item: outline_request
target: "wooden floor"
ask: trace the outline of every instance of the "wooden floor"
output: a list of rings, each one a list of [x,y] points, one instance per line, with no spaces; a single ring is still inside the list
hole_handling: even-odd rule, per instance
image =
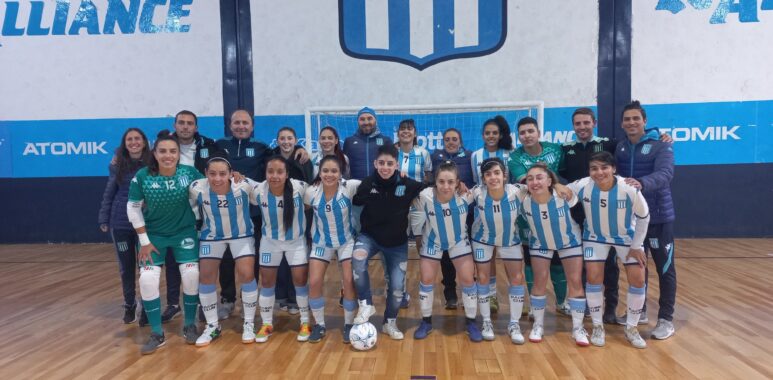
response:
[[[326,285],[328,337],[319,345],[295,341],[299,320],[280,311],[275,318],[276,333],[267,344],[241,345],[239,317],[223,321],[224,336],[206,349],[185,345],[180,335],[181,317],[165,326],[168,344],[152,356],[140,356],[139,347],[149,333],[147,328],[122,324],[121,292],[113,248],[109,245],[0,245],[0,379],[61,378],[240,378],[407,379],[413,376],[435,376],[439,379],[460,378],[618,378],[731,379],[773,378],[773,240],[752,239],[678,240],[676,261],[679,284],[675,320],[677,334],[666,342],[647,339],[649,348],[639,351],[626,344],[621,327],[607,327],[607,347],[577,348],[569,336],[570,319],[555,315],[551,298],[546,316],[546,339],[540,344],[512,345],[506,335],[508,316],[505,280],[498,283],[503,308],[495,320],[496,341],[471,344],[463,333],[463,310],[451,312],[442,309],[442,286],[437,285],[435,301],[434,332],[424,341],[415,341],[411,337],[420,320],[417,302],[400,313],[399,325],[406,333],[406,340],[396,342],[381,334],[376,348],[368,352],[356,352],[341,343],[342,311],[337,305],[339,271],[331,265]],[[649,295],[650,325],[641,329],[643,337],[655,326],[658,288],[653,270]],[[383,280],[380,262],[372,265],[378,315],[383,311]],[[409,261],[409,289],[416,299],[418,261]],[[521,326],[528,332],[530,324],[522,318]],[[500,279],[505,277],[500,262]]]

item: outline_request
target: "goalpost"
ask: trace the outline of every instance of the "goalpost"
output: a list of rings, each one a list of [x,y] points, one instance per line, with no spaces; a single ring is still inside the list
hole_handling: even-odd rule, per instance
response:
[[[514,143],[516,134],[515,128],[518,120],[529,115],[538,120],[540,130],[543,130],[544,118],[544,101],[523,101],[514,102],[414,105],[367,105],[377,113],[377,124],[382,133],[396,141],[397,126],[402,119],[413,118],[416,124],[418,145],[430,151],[442,148],[442,132],[449,128],[455,128],[461,131],[465,149],[474,151],[482,147],[482,127],[485,120],[502,114],[510,125]],[[305,147],[310,152],[317,152],[319,131],[327,125],[333,126],[338,131],[341,143],[357,131],[357,113],[364,105],[358,106],[320,107],[307,108],[305,112]]]

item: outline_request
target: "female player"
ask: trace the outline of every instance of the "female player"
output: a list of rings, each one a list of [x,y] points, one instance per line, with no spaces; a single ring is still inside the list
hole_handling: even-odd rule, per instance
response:
[[[263,224],[259,258],[261,287],[258,301],[262,320],[262,325],[255,337],[255,342],[265,343],[273,332],[273,310],[275,299],[275,286],[277,279],[277,270],[283,257],[287,259],[290,269],[300,313],[301,323],[297,341],[308,341],[310,334],[308,303],[308,288],[307,284],[308,262],[305,232],[306,223],[303,205],[303,196],[307,186],[305,182],[289,178],[290,164],[283,156],[275,156],[268,159],[266,165],[266,181],[256,184],[253,190],[252,202],[260,208]]]
[[[123,323],[128,324],[134,323],[137,319],[137,303],[135,297],[136,255],[137,235],[126,215],[128,195],[131,180],[139,169],[149,164],[151,155],[148,140],[144,133],[139,128],[128,128],[123,135],[120,145],[115,154],[115,161],[109,165],[109,178],[104,192],[99,214],[99,227],[102,232],[110,231],[116,250],[124,300],[124,310]]]
[[[313,177],[317,179],[320,169],[321,159],[329,155],[336,156],[343,165],[344,170],[341,172],[342,178],[347,179],[351,178],[349,167],[349,158],[344,154],[340,145],[340,141],[338,131],[333,127],[328,125],[322,128],[318,137],[319,149],[314,155],[311,160],[313,168]]]
[[[456,165],[450,161],[446,161],[437,168],[434,187],[424,189],[414,201],[414,207],[422,212],[426,221],[423,235],[424,243],[420,252],[420,275],[419,294],[422,322],[414,333],[414,339],[425,339],[432,330],[432,309],[434,297],[434,283],[443,252],[447,251],[454,264],[462,286],[463,302],[466,319],[467,332],[471,341],[479,343],[483,338],[475,322],[477,308],[477,297],[474,276],[475,266],[471,256],[471,250],[467,234],[466,223],[467,215],[473,195],[468,191],[463,195],[456,194],[460,184]]]
[[[518,137],[521,145],[518,149],[514,150],[510,156],[509,169],[511,183],[524,183],[527,171],[537,162],[545,163],[548,169],[557,174],[562,164],[563,158],[563,152],[560,144],[539,141],[541,135],[536,118],[526,117],[519,120],[517,126]],[[556,310],[565,315],[570,315],[569,307],[566,301],[566,277],[559,258],[555,257],[551,261],[550,269],[553,286],[556,296]],[[531,289],[534,279],[528,246],[524,247],[526,285]],[[528,240],[528,225],[524,218],[518,218],[518,225],[524,245]]]
[[[577,197],[573,197],[568,202],[556,196],[554,189],[558,182],[557,176],[543,163],[537,163],[530,168],[526,176],[528,194],[522,201],[522,213],[525,217],[530,229],[529,247],[532,257],[532,263],[535,279],[531,293],[531,306],[534,317],[534,323],[528,339],[534,343],[542,341],[545,303],[546,284],[551,260],[556,250],[567,275],[569,293],[569,301],[573,325],[572,335],[578,346],[589,346],[587,333],[582,325],[586,304],[581,279],[583,262],[579,227],[570,216],[570,207],[577,203]]]
[[[483,320],[483,339],[494,340],[494,333],[491,321],[488,295],[490,291],[489,275],[496,250],[499,254],[507,272],[509,283],[510,320],[508,330],[512,342],[516,344],[524,344],[524,339],[518,322],[522,312],[525,292],[523,284],[522,266],[523,254],[518,230],[515,225],[515,221],[519,214],[521,203],[520,199],[525,195],[525,188],[507,183],[506,170],[503,162],[498,158],[488,158],[480,165],[484,184],[474,187],[472,191],[476,205],[475,218],[471,231],[472,243],[478,275],[478,299]]]
[[[471,160],[473,173],[473,179],[476,184],[480,184],[482,180],[481,171],[481,166],[484,160],[492,157],[496,157],[502,160],[506,168],[513,146],[512,136],[511,138],[509,124],[503,116],[497,114],[497,116],[484,122],[483,129],[483,133],[484,147],[474,152]],[[494,265],[491,265],[489,304],[491,311],[497,312],[498,308],[498,300],[496,296],[496,270]]]
[[[589,163],[591,180],[581,179],[567,186],[575,191],[582,202],[586,217],[583,229],[583,250],[587,275],[586,294],[593,324],[591,343],[597,346],[605,346],[605,334],[602,319],[604,265],[611,247],[615,247],[618,256],[624,263],[629,283],[625,337],[635,348],[646,348],[646,343],[639,334],[637,326],[645,299],[645,275],[646,257],[643,249],[643,245],[649,222],[649,211],[647,203],[640,191],[626,183],[623,178],[616,176],[616,160],[609,152],[599,152],[590,156]]]
[[[216,284],[221,260],[226,249],[230,249],[235,261],[236,281],[241,284],[244,319],[242,343],[253,343],[255,338],[254,323],[255,311],[258,295],[257,285],[254,274],[254,243],[253,232],[254,228],[250,215],[249,205],[255,183],[250,180],[238,182],[232,180],[232,168],[229,161],[221,157],[213,157],[207,161],[205,169],[206,179],[194,180],[189,189],[189,196],[203,214],[203,223],[199,238],[200,279],[199,296],[207,325],[196,341],[197,346],[207,346],[213,340],[219,337],[221,332],[218,318]]]
[[[343,339],[344,343],[349,343],[349,332],[353,324],[354,313],[357,304],[352,274],[351,258],[356,233],[352,225],[352,200],[360,183],[360,180],[342,180],[344,164],[336,155],[329,155],[321,158],[319,175],[305,193],[304,203],[313,210],[312,245],[309,263],[309,303],[315,322],[309,339],[310,343],[322,341],[326,333],[324,314],[325,303],[323,293],[324,277],[328,264],[335,254],[342,270],[344,321]]]
[[[203,177],[194,167],[179,164],[180,148],[176,139],[165,130],[159,133],[153,149],[153,156],[148,166],[139,170],[131,182],[127,206],[127,215],[138,235],[138,239],[141,246],[138,256],[140,271],[139,284],[145,312],[151,327],[151,334],[147,343],[141,347],[141,354],[151,354],[166,343],[161,324],[161,317],[159,291],[161,267],[164,263],[167,250],[171,249],[180,269],[183,289],[184,313],[184,325],[183,334],[187,343],[194,344],[199,335],[195,323],[196,311],[199,303],[198,296],[199,271],[198,262],[198,241],[194,212],[188,198],[188,186],[194,181]]]

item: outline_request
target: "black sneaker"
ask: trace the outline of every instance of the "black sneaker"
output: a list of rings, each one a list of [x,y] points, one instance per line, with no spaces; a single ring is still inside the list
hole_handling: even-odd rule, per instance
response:
[[[458,307],[458,300],[456,299],[450,299],[446,301],[445,305],[445,309],[450,310],[456,310]]]
[[[191,324],[183,327],[183,336],[187,344],[195,344],[199,336],[199,332],[197,327],[195,324]]]
[[[314,343],[320,342],[324,337],[326,333],[326,327],[321,325],[317,324],[313,326],[309,339],[309,342]]]
[[[176,317],[180,314],[181,310],[179,305],[168,305],[167,307],[162,314],[161,319],[162,323],[166,323],[170,321]]]
[[[352,324],[345,324],[343,331],[343,343],[346,344],[350,344],[350,333],[353,326]]]
[[[617,320],[616,316],[614,312],[610,313],[604,313],[602,319],[602,320],[604,324],[615,325],[617,324]]]
[[[141,347],[141,354],[145,355],[154,353],[157,349],[165,345],[165,338],[163,334],[151,333],[149,340]]]
[[[140,315],[138,324],[141,327],[147,326],[149,323],[147,315],[143,307],[140,310]]]
[[[206,323],[206,318],[204,314],[203,309],[200,304],[199,304],[197,308],[198,312],[198,318],[200,322],[205,323]]]
[[[124,306],[125,310],[125,312],[123,318],[123,323],[126,324],[131,324],[137,321],[137,306],[138,305],[134,304],[130,306]]]

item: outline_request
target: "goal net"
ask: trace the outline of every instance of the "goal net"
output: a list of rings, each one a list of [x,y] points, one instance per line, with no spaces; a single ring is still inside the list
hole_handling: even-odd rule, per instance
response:
[[[397,143],[397,128],[400,121],[409,118],[414,119],[417,130],[417,144],[431,152],[442,147],[442,132],[449,128],[455,128],[461,132],[465,149],[475,151],[483,146],[482,129],[484,121],[501,114],[510,124],[513,141],[517,141],[515,128],[518,120],[529,115],[537,120],[542,131],[544,118],[544,101],[527,101],[523,102],[512,102],[465,104],[385,106],[368,106],[376,111],[377,117],[377,124],[382,133],[391,137]],[[337,129],[342,144],[345,139],[357,131],[357,113],[364,105],[359,106],[329,107],[318,107],[308,108],[305,113],[305,144],[309,151],[316,152],[318,148],[318,137],[321,129],[329,125]]]

